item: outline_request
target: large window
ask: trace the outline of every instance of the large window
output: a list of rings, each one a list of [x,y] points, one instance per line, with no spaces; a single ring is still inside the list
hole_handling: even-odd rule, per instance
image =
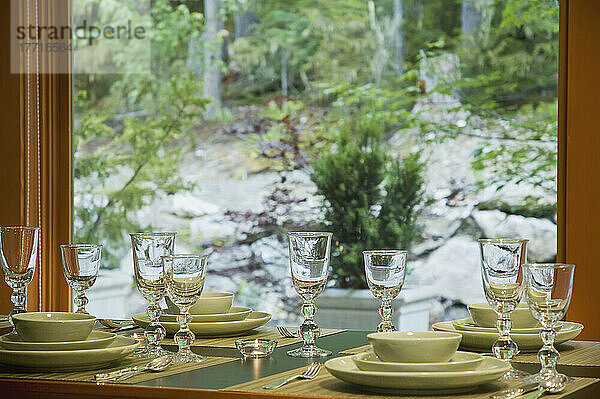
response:
[[[119,9],[127,2],[95,1],[96,8],[86,9],[99,25],[151,22],[147,40],[122,53],[105,51],[107,63],[118,69],[80,72],[73,78],[75,242],[104,243],[103,270],[90,293],[89,311],[100,316],[129,316],[146,305],[133,286],[129,232],[144,230],[178,231],[177,250],[210,252],[207,290],[236,292],[236,302],[271,312],[277,321],[295,321],[298,301],[289,277],[285,231],[299,229],[329,229],[336,235],[329,286],[363,288],[361,250],[396,246],[409,249],[410,272],[405,286],[427,290],[435,297],[431,321],[463,313],[465,303],[482,301],[476,238],[517,236],[530,239],[529,260],[553,260],[556,255],[556,172],[558,8],[556,1],[484,0],[292,1],[154,1],[149,9]],[[90,64],[84,53],[74,52],[74,69]],[[94,45],[110,49],[108,39],[99,38]],[[150,59],[139,56],[149,42]]]

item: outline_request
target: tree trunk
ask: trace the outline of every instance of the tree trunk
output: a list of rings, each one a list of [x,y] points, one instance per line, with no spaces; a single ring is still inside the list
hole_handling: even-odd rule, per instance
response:
[[[288,49],[282,47],[281,52],[281,96],[288,96],[288,60],[289,58],[288,53]]]
[[[212,98],[206,109],[206,115],[207,119],[214,119],[220,107],[221,99],[221,81],[220,64],[222,60],[222,44],[218,34],[219,30],[222,29],[223,23],[219,15],[220,0],[204,0],[204,6],[205,28],[203,36],[203,40],[205,45],[204,60],[204,86],[203,91],[204,97]]]
[[[403,73],[404,55],[404,43],[403,20],[403,7],[402,0],[394,0],[394,20],[393,18],[395,34],[394,38],[395,52],[395,64],[394,66],[396,71],[399,75]]]
[[[493,0],[462,0],[461,16],[462,20],[461,25],[462,33],[471,38],[471,45],[481,42],[485,43],[488,39],[492,16],[494,11],[493,6]]]
[[[235,38],[250,36],[252,33],[252,26],[260,21],[255,13],[256,7],[255,1],[251,1],[249,5],[247,10],[239,14],[234,14],[234,34]]]

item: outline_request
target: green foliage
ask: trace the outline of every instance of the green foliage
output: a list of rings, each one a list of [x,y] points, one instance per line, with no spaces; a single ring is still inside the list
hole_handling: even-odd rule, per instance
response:
[[[208,101],[200,97],[201,87],[195,76],[185,69],[185,55],[177,51],[187,44],[187,36],[196,25],[189,23],[195,19],[183,5],[172,9],[169,0],[154,1],[153,17],[160,21],[152,38],[152,45],[160,50],[160,62],[153,66],[153,73],[113,75],[99,77],[110,94],[100,95],[96,90],[93,96],[105,105],[97,108],[98,102],[89,99],[92,76],[82,76],[75,82],[77,96],[74,108],[78,118],[74,131],[74,150],[77,155],[74,159],[75,198],[82,202],[75,203],[75,242],[98,242],[105,245],[103,266],[109,268],[117,267],[125,249],[129,247],[126,233],[152,228],[149,221],[139,219],[137,212],[149,204],[161,193],[173,193],[190,187],[180,176],[181,152],[186,140],[186,134],[197,120]],[[114,101],[108,107],[104,101],[108,98]],[[188,34],[182,31],[184,22]],[[133,115],[122,114],[129,110]]]
[[[367,249],[390,248],[398,248],[409,249],[411,245],[418,237],[417,217],[424,199],[423,182],[421,175],[422,165],[419,160],[419,154],[412,155],[403,161],[393,159],[389,153],[385,151],[379,143],[383,134],[382,125],[369,119],[362,119],[352,122],[350,126],[341,132],[336,150],[313,161],[311,178],[317,186],[317,193],[324,197],[325,223],[334,233],[336,245],[332,258],[332,278],[338,286],[345,288],[366,288],[362,251]]]

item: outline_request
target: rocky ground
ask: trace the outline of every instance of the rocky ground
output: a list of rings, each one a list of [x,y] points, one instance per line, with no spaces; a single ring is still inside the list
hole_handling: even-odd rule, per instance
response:
[[[299,300],[292,286],[288,268],[287,247],[280,226],[301,226],[321,218],[320,199],[314,195],[315,188],[306,171],[297,170],[288,174],[286,185],[293,197],[307,199],[275,212],[267,200],[280,177],[277,173],[257,170],[247,155],[248,142],[230,129],[214,131],[200,140],[196,148],[189,152],[181,166],[181,175],[196,185],[194,191],[164,196],[143,212],[142,217],[148,218],[158,230],[178,231],[177,252],[202,250],[210,252],[206,290],[236,292],[236,303],[272,313],[275,321],[293,323],[298,320]],[[437,142],[426,147],[423,154],[426,165],[425,175],[427,196],[433,200],[422,212],[423,239],[410,252],[409,274],[405,284],[429,290],[437,299],[432,303],[431,322],[458,317],[466,313],[465,304],[484,301],[481,285],[477,237],[521,237],[530,239],[528,257],[530,261],[552,260],[556,254],[556,225],[554,220],[511,214],[494,208],[493,204],[503,204],[506,209],[523,203],[529,195],[545,195],[534,187],[508,184],[499,190],[492,185],[482,190],[476,184],[478,177],[469,166],[473,151],[481,146],[482,139],[466,134],[453,139]],[[443,123],[461,123],[467,116],[449,111],[457,99],[433,93],[416,104],[415,108],[423,117]],[[145,304],[128,281],[121,291],[127,305],[122,311],[126,314],[142,310]],[[391,138],[388,144],[401,153],[411,146],[404,133]],[[470,117],[470,124],[465,127],[465,133],[492,134]],[[126,257],[120,270],[109,272],[116,276],[130,275],[131,260]],[[94,293],[102,290],[102,278],[90,293],[92,305]],[[556,198],[546,197],[545,202],[553,203]]]

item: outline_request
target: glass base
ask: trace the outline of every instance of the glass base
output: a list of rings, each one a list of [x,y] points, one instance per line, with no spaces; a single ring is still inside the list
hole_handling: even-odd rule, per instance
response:
[[[196,354],[192,352],[184,353],[179,353],[179,352],[174,356],[173,361],[173,363],[197,363],[202,362],[206,360],[206,358],[200,355]]]
[[[137,349],[133,354],[133,356],[137,358],[145,358],[152,359],[161,356],[165,355],[169,355],[173,356],[174,354],[173,352],[166,350],[162,348],[155,350],[151,353],[148,351],[146,347],[143,348],[143,349],[138,352]]]
[[[294,357],[301,357],[305,358],[318,357],[324,357],[329,356],[333,353],[331,351],[319,348],[313,345],[314,346],[303,346],[303,347],[288,351],[287,352],[288,355]]]
[[[522,380],[532,376],[528,373],[523,371],[517,370],[512,367],[511,368],[506,374],[504,374],[501,378],[504,380],[512,380],[510,381],[518,380]]]
[[[531,383],[539,383],[541,382],[543,378],[542,379],[541,373],[535,373],[537,374],[530,375],[524,378],[523,379],[524,382],[528,384]],[[574,380],[572,377],[561,374],[558,374],[564,377],[564,382],[567,384],[574,382]]]

